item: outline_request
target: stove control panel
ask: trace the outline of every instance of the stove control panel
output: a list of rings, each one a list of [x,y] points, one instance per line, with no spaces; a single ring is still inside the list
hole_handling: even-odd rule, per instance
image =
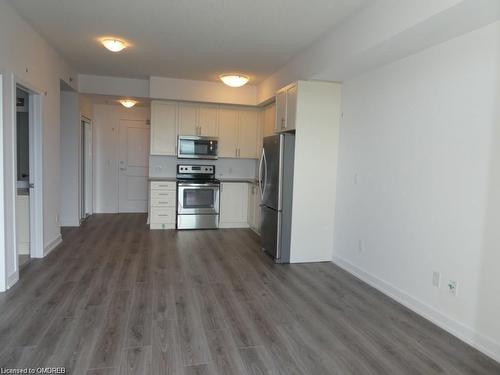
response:
[[[196,165],[178,164],[177,167],[177,174],[181,174],[179,175],[185,174],[194,175],[192,174],[201,175],[215,175],[215,165]]]

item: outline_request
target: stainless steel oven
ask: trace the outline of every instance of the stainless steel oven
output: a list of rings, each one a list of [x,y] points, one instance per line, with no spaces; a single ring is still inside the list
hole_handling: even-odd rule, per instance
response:
[[[220,182],[214,178],[215,174],[215,166],[197,165],[178,165],[177,178],[177,229],[217,229],[219,224],[220,200]]]
[[[195,136],[178,136],[178,158],[183,159],[217,159],[218,139],[213,137]]]

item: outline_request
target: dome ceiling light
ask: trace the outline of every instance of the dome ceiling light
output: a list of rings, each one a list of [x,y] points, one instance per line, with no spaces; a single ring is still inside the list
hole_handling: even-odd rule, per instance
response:
[[[223,83],[231,87],[240,87],[244,85],[249,81],[249,77],[241,74],[224,74],[219,76]]]
[[[131,108],[135,106],[137,103],[137,101],[129,99],[121,99],[123,100],[119,100],[119,101],[123,106],[127,108]]]
[[[119,52],[126,48],[127,46],[126,42],[123,41],[115,38],[106,38],[101,40],[101,42],[105,48],[112,52]]]

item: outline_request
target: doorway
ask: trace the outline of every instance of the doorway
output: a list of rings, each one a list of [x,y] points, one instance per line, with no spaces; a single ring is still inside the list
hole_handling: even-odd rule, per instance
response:
[[[119,211],[121,213],[147,212],[147,192],[149,169],[149,149],[150,127],[146,120],[120,120],[119,135]]]
[[[81,121],[81,166],[80,209],[80,222],[85,221],[93,212],[93,169],[92,122],[88,119],[82,116]]]
[[[16,240],[18,263],[20,268],[30,260],[30,146],[30,94],[18,86],[16,89],[16,173],[17,177],[16,188]]]

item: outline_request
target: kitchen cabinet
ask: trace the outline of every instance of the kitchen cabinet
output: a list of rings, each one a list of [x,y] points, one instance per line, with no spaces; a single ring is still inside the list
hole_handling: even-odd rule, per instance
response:
[[[220,201],[220,228],[244,228],[248,227],[248,204],[249,200],[248,191],[248,182],[221,182]]]
[[[198,115],[199,107],[197,104],[187,103],[179,103],[179,135],[198,135]]]
[[[262,136],[265,137],[273,135],[275,133],[276,115],[276,104],[274,103],[265,107],[264,111],[263,112],[263,119]]]
[[[259,131],[258,130],[258,112],[252,109],[247,110],[239,110],[238,129],[238,146],[237,144],[239,158],[257,158],[256,151],[257,153],[257,144]]]
[[[150,181],[149,200],[149,219],[150,229],[174,229],[176,221],[176,182],[172,181]]]
[[[176,154],[177,138],[177,103],[164,101],[151,101],[151,125],[150,148],[150,155],[160,155],[175,156]]]
[[[199,110],[198,124],[199,128],[199,135],[217,137],[218,135],[218,106],[212,105],[200,105]]]
[[[218,152],[220,157],[245,158],[258,158],[258,153],[259,123],[258,112],[254,109],[236,109],[222,106],[219,110],[219,137]]]
[[[261,198],[258,183],[249,183],[248,196],[249,196],[248,201],[248,223],[251,229],[255,231],[256,233],[260,234],[260,210]]]
[[[182,135],[208,136],[217,137],[218,133],[217,120],[218,106],[214,105],[189,103],[179,103],[179,133]]]
[[[219,157],[237,157],[238,131],[238,113],[236,109],[227,107],[219,107],[219,132],[218,153]]]
[[[288,131],[297,129],[296,128],[297,95],[298,94],[297,87],[296,83],[283,88],[276,95],[276,115],[275,132],[281,132]]]

